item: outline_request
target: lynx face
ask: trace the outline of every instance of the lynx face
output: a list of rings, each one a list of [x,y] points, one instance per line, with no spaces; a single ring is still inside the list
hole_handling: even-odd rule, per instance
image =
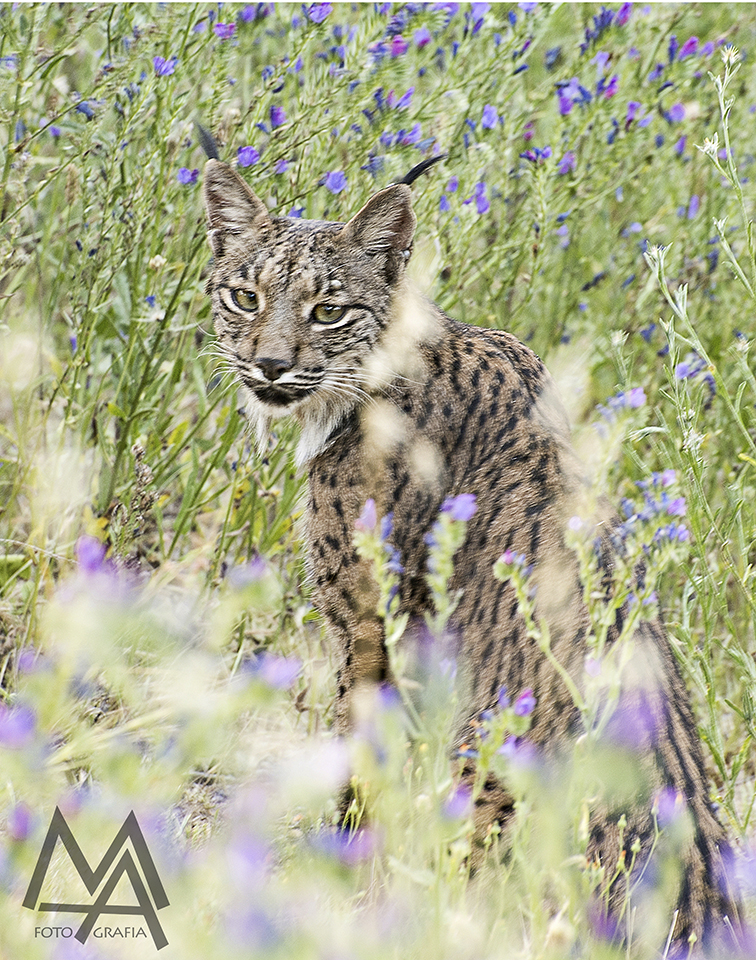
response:
[[[415,225],[407,185],[392,185],[374,196],[348,224],[270,217],[263,203],[228,165],[212,160],[205,167],[204,195],[215,264],[208,286],[220,348],[246,391],[259,434],[266,434],[270,419],[292,413],[303,426],[298,459],[304,463],[320,450],[330,434],[367,393],[366,361],[392,316],[394,295],[402,279]]]

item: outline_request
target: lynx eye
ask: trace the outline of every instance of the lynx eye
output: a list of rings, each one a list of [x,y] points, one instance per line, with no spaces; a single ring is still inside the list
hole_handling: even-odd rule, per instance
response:
[[[314,307],[312,317],[313,321],[323,325],[332,324],[342,319],[346,313],[348,307],[336,305],[319,304]]]
[[[240,289],[231,290],[231,297],[234,304],[240,309],[246,311],[256,311],[258,308],[258,302],[257,295],[253,292]]]

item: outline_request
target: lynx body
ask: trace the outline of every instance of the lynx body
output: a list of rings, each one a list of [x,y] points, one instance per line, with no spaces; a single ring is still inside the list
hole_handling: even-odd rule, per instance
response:
[[[391,679],[372,573],[353,548],[354,525],[369,496],[375,500],[379,515],[394,512],[393,541],[404,568],[400,588],[402,609],[419,617],[428,609],[426,537],[445,498],[473,492],[478,506],[456,558],[453,588],[462,592],[454,617],[465,696],[457,737],[464,739],[469,721],[494,703],[502,685],[515,692],[532,686],[537,698],[530,739],[553,756],[580,731],[574,702],[561,678],[527,632],[510,584],[494,579],[493,564],[507,548],[526,556],[538,593],[538,616],[548,624],[553,654],[578,683],[584,667],[588,622],[575,558],[562,535],[580,485],[567,424],[548,373],[533,352],[508,333],[459,324],[415,292],[404,275],[415,227],[408,185],[395,184],[378,193],[346,224],[273,217],[232,168],[212,159],[205,168],[205,196],[214,266],[208,285],[219,344],[235,367],[259,433],[265,437],[271,419],[290,413],[302,427],[296,460],[308,470],[306,541],[315,604],[325,619],[338,659],[337,727],[349,731],[354,700],[362,686]],[[658,623],[639,627],[626,702],[647,719],[637,731],[637,746],[649,775],[649,787],[630,810],[615,810],[600,801],[592,812],[588,855],[613,876],[620,852],[619,814],[627,817],[623,840],[629,862],[633,843],[640,842],[642,863],[653,843],[655,822],[651,809],[654,790],[672,786],[684,796],[695,827],[685,857],[671,955],[687,955],[689,938],[712,946],[736,921],[736,908],[726,888],[726,838],[710,806],[703,760],[689,698],[664,631]],[[476,818],[480,832],[494,819],[505,824],[514,811],[505,786],[491,779],[479,800]],[[624,893],[617,883],[609,900],[618,909]]]

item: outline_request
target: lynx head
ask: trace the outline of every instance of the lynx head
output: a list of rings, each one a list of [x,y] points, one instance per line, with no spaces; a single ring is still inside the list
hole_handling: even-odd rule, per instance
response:
[[[411,206],[409,185],[398,183],[379,191],[347,224],[270,216],[266,206],[230,166],[212,159],[205,166],[204,195],[214,266],[208,285],[220,350],[232,365],[247,394],[259,436],[266,436],[271,419],[292,413],[303,428],[297,459],[305,463],[322,449],[333,431],[370,392],[369,358],[395,314],[416,223]]]

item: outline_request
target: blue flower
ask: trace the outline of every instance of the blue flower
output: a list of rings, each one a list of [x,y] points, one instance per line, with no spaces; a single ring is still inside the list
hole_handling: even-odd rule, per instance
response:
[[[494,129],[500,120],[500,118],[495,107],[490,104],[486,104],[483,109],[481,125],[484,129]]]
[[[344,172],[340,171],[331,171],[327,173],[321,182],[331,193],[336,194],[344,190],[347,186],[347,178]]]
[[[248,167],[257,163],[260,158],[260,153],[251,145],[238,148],[237,155],[237,161],[239,166],[244,167]]]
[[[451,519],[455,521],[469,521],[475,513],[477,509],[476,502],[476,495],[469,493],[463,493],[453,497],[445,499],[441,507],[441,512],[445,513],[449,513]]]
[[[93,105],[94,101],[89,101],[85,100],[77,104],[76,111],[83,114],[86,117],[87,121],[91,121],[95,116]]]
[[[185,167],[181,167],[178,172],[177,177],[178,182],[183,185],[192,185],[196,183],[199,175],[199,171],[197,168],[190,170]]]
[[[159,77],[169,76],[173,74],[178,63],[178,58],[174,56],[169,59],[168,60],[160,56],[153,57],[153,63],[155,74]]]
[[[393,510],[381,518],[380,529],[380,540],[385,543],[389,538],[393,531]]]
[[[476,210],[479,215],[486,213],[490,210],[490,203],[487,194],[487,185],[482,181],[476,184],[474,195]]]
[[[440,212],[447,212],[451,209],[451,205],[446,195],[442,195],[439,202],[439,208]]]
[[[281,106],[273,105],[270,109],[270,116],[271,128],[274,129],[282,125],[286,122],[286,115],[284,110]]]
[[[410,105],[413,94],[415,90],[415,86],[411,86],[402,97],[396,100],[395,104],[391,104],[391,96],[393,91],[389,95],[388,102],[389,106],[394,106],[394,109],[399,110],[406,109]]]
[[[418,48],[422,48],[430,42],[432,38],[429,30],[426,25],[415,31],[413,38],[415,44]]]

